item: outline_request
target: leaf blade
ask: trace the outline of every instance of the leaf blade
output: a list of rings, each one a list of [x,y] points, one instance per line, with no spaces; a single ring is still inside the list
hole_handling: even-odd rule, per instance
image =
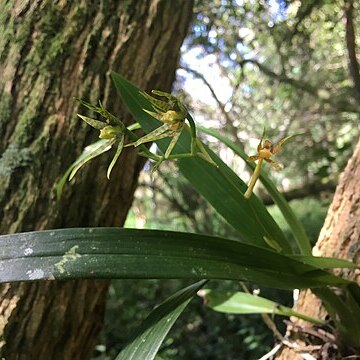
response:
[[[262,297],[242,292],[232,292],[234,293],[205,289],[201,291],[200,296],[204,298],[204,302],[207,307],[209,307],[218,312],[233,314],[273,314],[285,316],[295,316],[304,320],[319,324],[324,324],[324,321],[310,317],[305,314],[292,310],[292,309]]]
[[[349,284],[349,281],[337,277],[315,267],[270,250],[228,239],[204,235],[167,231],[112,228],[78,228],[72,229],[51,230],[0,236],[0,282],[23,281],[54,279],[62,280],[88,278],[182,278],[198,280],[204,279],[224,279],[248,281],[267,286],[284,289],[319,287],[327,285],[340,286]]]
[[[152,360],[155,356],[159,348],[165,337],[177,319],[197,292],[207,281],[200,281],[181,290],[174,294],[153,310],[137,330],[133,336],[131,341],[118,355],[115,360],[138,360],[143,359]]]

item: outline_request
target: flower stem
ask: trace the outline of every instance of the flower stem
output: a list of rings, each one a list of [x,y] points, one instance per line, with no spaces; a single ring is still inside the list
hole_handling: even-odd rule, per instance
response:
[[[244,197],[247,199],[249,199],[253,191],[253,189],[259,176],[263,160],[264,159],[260,158],[256,166],[253,174],[250,180],[247,191],[245,192]]]

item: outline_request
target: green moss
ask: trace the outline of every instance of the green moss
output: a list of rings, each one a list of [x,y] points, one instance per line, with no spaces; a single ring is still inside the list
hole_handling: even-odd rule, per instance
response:
[[[59,6],[54,2],[49,2],[41,18],[39,25],[39,30],[43,33],[50,37],[52,37],[58,33],[58,32],[62,31],[65,23],[64,15]]]
[[[0,96],[1,94],[0,101],[0,129],[3,129],[5,125],[8,121],[10,117],[11,113],[12,101],[12,97],[8,94],[4,92],[0,91]]]
[[[32,145],[32,151],[35,156],[40,159],[41,158],[47,155],[40,155],[45,152],[44,151],[46,152],[49,145],[52,141],[51,133],[52,134],[53,133],[53,129],[56,125],[58,120],[57,116],[54,114],[48,117],[47,117],[41,132],[37,137],[35,141]],[[40,168],[42,166],[41,161],[38,164]]]
[[[0,176],[10,177],[13,172],[16,168],[27,166],[31,160],[31,152],[29,148],[24,148],[20,149],[17,145],[11,144],[5,151],[0,159]]]
[[[13,32],[14,34],[13,25],[13,21],[11,20],[10,11],[11,8],[10,3],[7,3],[3,8],[0,13],[0,35],[1,33],[0,40],[0,63],[5,61],[7,57],[9,50],[10,46],[10,39],[13,38]]]
[[[131,0],[123,0],[124,13],[129,13],[132,8],[133,8],[133,1]]]
[[[34,44],[28,57],[31,65],[39,70],[46,68],[50,65],[54,65],[51,63],[63,52],[62,48],[63,44],[62,35],[65,25],[65,17],[58,5],[51,2],[43,11],[36,24],[36,31],[38,35]]]
[[[46,89],[46,79],[42,77],[39,77],[33,87],[30,98],[27,98],[28,102],[24,101],[22,111],[19,115],[13,136],[13,142],[21,146],[23,146],[29,142],[34,134],[39,122],[44,116],[40,114],[40,110],[44,96],[44,89]]]
[[[46,52],[46,56],[43,61],[41,65],[42,68],[48,69],[52,67],[53,63],[62,57],[65,58],[68,53],[68,51],[65,45],[66,45],[66,40],[63,35],[64,34],[59,34],[59,35],[52,39],[52,41],[49,47]]]
[[[82,28],[87,18],[84,8],[79,5],[73,5],[71,12],[67,14],[56,4],[50,3],[44,15],[37,26],[37,30],[40,34],[37,40],[31,55],[31,61],[36,68],[42,72],[47,71],[53,68],[55,63],[58,65],[61,60],[64,59],[70,55],[72,50],[71,45],[71,40],[78,28]]]

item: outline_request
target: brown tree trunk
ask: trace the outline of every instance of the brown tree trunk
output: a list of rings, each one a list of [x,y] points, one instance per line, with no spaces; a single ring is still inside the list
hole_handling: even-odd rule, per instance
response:
[[[143,163],[132,150],[125,150],[113,171],[110,182],[106,178],[106,169],[112,154],[102,156],[81,170],[72,184],[66,185],[61,201],[57,203],[55,197],[55,183],[86,145],[94,141],[98,134],[77,119],[78,105],[72,97],[85,98],[95,103],[100,99],[108,108],[126,120],[126,115],[110,81],[109,74],[111,70],[118,71],[144,89],[157,88],[168,91],[174,78],[179,51],[191,17],[192,1],[174,0],[121,1],[99,0],[94,1],[44,0],[4,0],[1,7],[0,24],[0,155],[0,234],[52,228],[84,226],[122,226],[131,203],[138,175]],[[85,359],[90,356],[101,327],[108,281],[74,281],[70,282],[42,282],[30,284],[5,284],[0,289],[0,324],[1,342],[0,357],[7,359]]]
[[[360,139],[353,154],[342,175],[326,218],[317,243],[313,250],[313,254],[317,256],[335,257],[350,260],[358,264],[360,259],[360,188],[359,184],[360,174]],[[319,298],[315,297],[310,290],[301,292],[296,308],[298,311],[303,312],[315,318],[325,318],[326,312]],[[285,348],[277,358],[283,360],[295,360],[304,358],[295,349]],[[360,278],[360,272],[356,270],[343,269],[336,272],[339,275],[351,280],[359,282]],[[313,356],[317,359],[328,359],[324,349],[322,353],[317,351]],[[300,336],[295,331],[294,336],[297,340],[297,344],[301,347],[305,345]],[[298,325],[309,327],[311,325],[299,320]],[[292,326],[287,330],[294,330]]]
[[[354,0],[344,0],[344,6],[345,24],[346,36],[345,36],[348,55],[349,71],[353,82],[355,95],[357,100],[360,101],[360,73],[359,64],[357,60],[357,56],[356,51],[357,48],[356,43],[356,39],[354,21],[357,18],[356,13],[354,15]]]

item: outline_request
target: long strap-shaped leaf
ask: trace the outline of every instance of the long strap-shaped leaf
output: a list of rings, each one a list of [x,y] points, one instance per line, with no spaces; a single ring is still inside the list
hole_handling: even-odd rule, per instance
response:
[[[218,168],[199,158],[178,159],[179,169],[199,193],[203,195],[216,210],[230,224],[238,231],[243,242],[260,246],[281,249],[287,253],[291,253],[291,248],[283,233],[266,209],[256,196],[252,196],[248,201],[243,195],[247,188],[246,184],[217,156],[212,152],[210,152],[211,157],[218,166]],[[158,122],[142,109],[151,110],[151,105],[140,93],[138,88],[118,74],[112,72],[112,79],[123,101],[136,121],[140,123],[144,132],[149,133],[159,126]],[[183,132],[172,153],[189,153],[191,146],[191,139],[189,133]],[[169,141],[164,139],[156,142],[161,150],[165,152]]]
[[[120,353],[115,360],[152,360],[155,356],[159,348],[165,337],[179,316],[181,314],[192,298],[201,288],[207,281],[201,281],[184,288],[179,291],[170,297],[164,302],[154,309],[136,331],[128,345]]]
[[[304,320],[319,324],[323,324],[326,322],[319,319],[316,319],[267,299],[262,297],[247,293],[241,292],[227,292],[208,289],[201,290],[201,295],[204,299],[204,304],[216,311],[225,313],[236,314],[273,314],[285,316],[295,316]]]
[[[323,266],[314,266],[317,258],[312,258],[310,266],[305,258],[298,260],[267,249],[223,238],[179,232],[114,228],[78,228],[32,232],[0,236],[0,282],[27,281],[50,279],[111,278],[183,278],[199,280],[204,279],[228,279],[248,281],[271,287],[287,289],[324,286],[329,285],[339,286],[349,284],[349,282],[319,269]],[[348,262],[343,262],[342,266],[354,266]],[[336,262],[335,266],[342,265]]]

